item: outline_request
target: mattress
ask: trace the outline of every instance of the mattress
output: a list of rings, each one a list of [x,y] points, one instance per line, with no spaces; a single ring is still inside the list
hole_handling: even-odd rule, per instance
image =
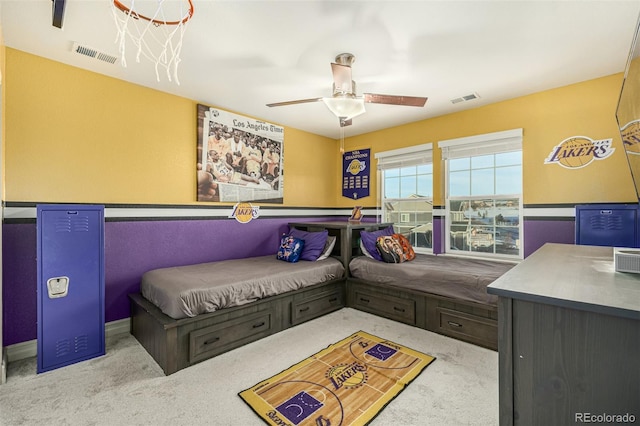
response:
[[[242,259],[228,260],[151,270],[143,275],[141,283],[141,294],[148,300],[156,305],[168,316],[177,319],[196,316],[200,314],[213,312],[224,308],[243,305],[267,297],[272,296],[340,278],[344,276],[345,269],[340,261],[332,257],[318,261],[301,261],[293,263],[278,260],[275,255],[269,255]]]
[[[416,258],[412,261],[395,264],[382,262],[363,256],[352,259],[349,266],[351,275],[356,278],[369,282],[383,284],[398,288],[430,293],[451,298],[496,306],[497,302],[497,296],[488,294],[485,287],[516,265],[514,263],[446,256],[439,256],[420,254],[416,254]]]

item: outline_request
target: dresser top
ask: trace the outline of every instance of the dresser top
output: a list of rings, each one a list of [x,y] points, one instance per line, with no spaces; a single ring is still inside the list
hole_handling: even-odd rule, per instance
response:
[[[594,312],[640,320],[640,274],[615,272],[612,247],[587,246],[579,245],[547,243],[515,267],[488,286],[488,293],[504,297]]]

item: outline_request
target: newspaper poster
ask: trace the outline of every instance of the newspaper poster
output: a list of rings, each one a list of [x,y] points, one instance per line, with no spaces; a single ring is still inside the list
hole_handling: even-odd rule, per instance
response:
[[[197,109],[197,162],[196,166],[197,180],[197,201],[232,202],[248,202],[283,203],[283,152],[284,128],[273,124],[239,115],[221,109],[198,104]]]
[[[365,149],[346,152],[343,155],[343,177],[342,196],[356,200],[369,196],[370,168],[370,149]]]

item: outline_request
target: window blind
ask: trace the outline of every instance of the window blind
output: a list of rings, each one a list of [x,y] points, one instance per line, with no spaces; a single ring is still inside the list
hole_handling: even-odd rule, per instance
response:
[[[378,170],[383,170],[388,169],[405,167],[432,163],[433,159],[432,151],[433,147],[433,143],[427,143],[410,147],[387,151],[377,153],[373,156],[377,159],[377,166]]]
[[[506,152],[522,150],[522,138],[523,132],[522,128],[504,131],[441,141],[437,143],[442,152],[442,159],[444,160]]]

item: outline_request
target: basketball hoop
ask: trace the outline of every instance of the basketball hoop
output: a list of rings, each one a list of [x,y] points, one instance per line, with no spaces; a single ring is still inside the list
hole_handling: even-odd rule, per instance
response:
[[[122,66],[126,67],[125,51],[127,36],[130,38],[137,50],[136,55],[136,61],[140,63],[140,57],[144,56],[155,64],[156,78],[160,81],[159,68],[164,68],[169,81],[175,80],[180,85],[177,74],[183,37],[188,23],[193,16],[194,10],[192,0],[180,0],[176,9],[172,11],[171,7],[176,7],[175,1],[165,0],[146,1],[146,3],[155,3],[154,6],[146,6],[149,11],[144,9],[144,1],[130,0],[128,8],[118,0],[111,1],[113,15],[117,30],[116,44],[118,42]],[[167,14],[171,18],[179,17],[175,20],[167,19]],[[185,6],[188,1],[188,8]]]

